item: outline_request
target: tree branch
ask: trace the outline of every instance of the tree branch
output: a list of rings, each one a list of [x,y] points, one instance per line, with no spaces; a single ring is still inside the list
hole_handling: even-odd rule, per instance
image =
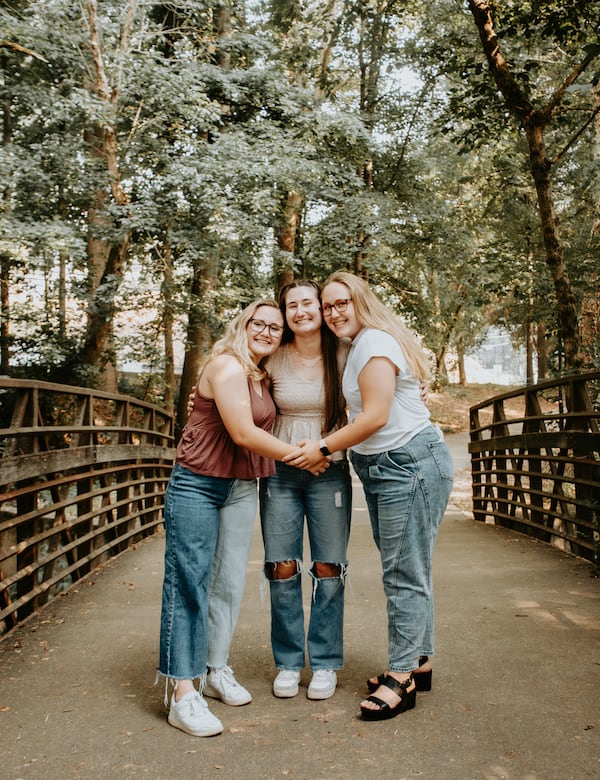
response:
[[[523,121],[535,111],[534,106],[518,84],[501,52],[492,17],[491,4],[488,0],[468,0],[469,7],[474,18],[491,72],[498,88],[502,94],[509,109]]]
[[[567,90],[585,70],[588,66],[600,53],[600,47],[594,47],[579,65],[577,65],[555,92],[544,111],[548,118],[559,104],[562,100]]]
[[[91,50],[96,73],[96,78],[95,83],[97,94],[106,101],[110,101],[111,95],[106,75],[99,38],[97,21],[97,4],[96,0],[89,0],[86,4],[86,8],[90,33],[90,38],[89,43]]]
[[[119,62],[116,83],[113,93],[113,99],[115,101],[121,89],[123,66],[123,61],[129,48],[133,24],[137,10],[138,0],[129,0],[126,17],[121,36],[119,51]]]
[[[552,165],[556,164],[589,126],[600,112],[600,105],[597,105],[587,120],[575,135],[568,141],[560,152],[555,155],[555,157],[550,160],[550,164]]]
[[[48,64],[48,60],[34,51],[26,47],[20,45],[14,42],[0,39],[0,48],[9,48],[19,52],[33,57]]]

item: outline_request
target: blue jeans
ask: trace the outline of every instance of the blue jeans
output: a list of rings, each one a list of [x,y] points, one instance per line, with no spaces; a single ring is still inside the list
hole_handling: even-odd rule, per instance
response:
[[[164,512],[166,539],[160,632],[159,673],[174,680],[201,678],[206,674],[210,645],[211,665],[224,665],[238,614],[244,586],[250,537],[256,512],[256,481],[204,476],[195,473],[176,463],[167,487]],[[227,549],[232,536],[239,532],[242,536],[233,549]],[[214,636],[209,643],[209,632],[214,632]],[[211,604],[209,618],[209,591]]]
[[[351,517],[351,484],[348,462],[332,462],[325,474],[315,477],[311,473],[277,462],[277,474],[260,481],[260,499],[261,521],[265,552],[265,574],[269,578],[271,603],[271,641],[275,664],[278,669],[299,670],[305,666],[305,637],[300,566],[303,556],[304,517],[306,518],[313,568],[310,572],[313,582],[313,593],[307,639],[309,663],[313,670],[343,668],[344,591]],[[298,572],[288,579],[275,579],[270,576],[271,566],[284,561],[297,561]],[[340,575],[333,577],[315,577],[314,563],[327,563],[339,566]]]
[[[452,489],[453,467],[450,453],[437,428],[432,425],[398,449],[371,455],[361,455],[351,450],[351,462],[363,485],[374,539],[381,556],[384,590],[387,600],[389,657],[388,666],[390,671],[409,672],[417,668],[419,655],[431,655],[434,651],[434,614],[432,576],[432,556],[437,533]]]

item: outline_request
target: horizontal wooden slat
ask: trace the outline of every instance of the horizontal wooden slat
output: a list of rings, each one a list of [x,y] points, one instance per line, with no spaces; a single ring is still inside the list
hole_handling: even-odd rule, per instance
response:
[[[471,455],[474,517],[481,521],[491,521],[554,542],[559,539],[573,552],[594,562],[600,568],[600,372],[589,372],[510,391],[480,403],[470,409],[470,436],[469,451]],[[545,401],[551,397],[560,399],[560,410]],[[551,409],[543,413],[544,406]]]
[[[5,633],[91,570],[92,566],[120,552],[129,545],[155,532],[162,522],[164,493],[174,459],[173,417],[164,410],[133,398],[98,392],[94,390],[33,381],[0,379],[0,572],[0,633]]]

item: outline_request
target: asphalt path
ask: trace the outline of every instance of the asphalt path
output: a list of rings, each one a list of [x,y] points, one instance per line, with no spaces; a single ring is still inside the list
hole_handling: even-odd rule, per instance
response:
[[[245,596],[230,661],[238,678],[253,693],[253,703],[236,709],[211,700],[211,708],[225,724],[222,736],[195,739],[167,725],[162,684],[155,685],[164,539],[160,533],[103,566],[0,642],[0,778],[46,780],[124,778],[163,780],[202,778],[280,780],[409,780],[577,780],[600,777],[600,583],[589,564],[542,543],[493,526],[478,523],[452,500],[441,527],[434,563],[437,643],[432,692],[419,694],[416,709],[385,722],[367,723],[358,718],[360,700],[366,695],[365,679],[386,666],[386,621],[378,555],[373,543],[360,485],[356,481],[345,619],[345,663],[335,696],[319,703],[305,698],[311,670],[304,669],[299,696],[284,701],[273,696],[270,688],[275,674],[269,643],[269,610],[262,575],[262,545],[256,525]],[[464,478],[468,464],[466,435],[448,436],[458,477]],[[306,606],[311,602],[306,582]]]

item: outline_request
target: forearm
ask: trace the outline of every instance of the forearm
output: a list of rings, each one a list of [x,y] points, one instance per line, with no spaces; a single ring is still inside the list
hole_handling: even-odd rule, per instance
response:
[[[232,438],[237,445],[256,453],[262,456],[271,458],[275,460],[283,460],[284,457],[294,451],[295,447],[280,440],[268,432],[256,427],[249,430],[243,430],[235,433]]]
[[[361,411],[351,423],[328,435],[324,439],[327,447],[331,453],[341,450],[347,449],[363,441],[368,438],[384,426],[387,420],[378,415],[372,415]]]

